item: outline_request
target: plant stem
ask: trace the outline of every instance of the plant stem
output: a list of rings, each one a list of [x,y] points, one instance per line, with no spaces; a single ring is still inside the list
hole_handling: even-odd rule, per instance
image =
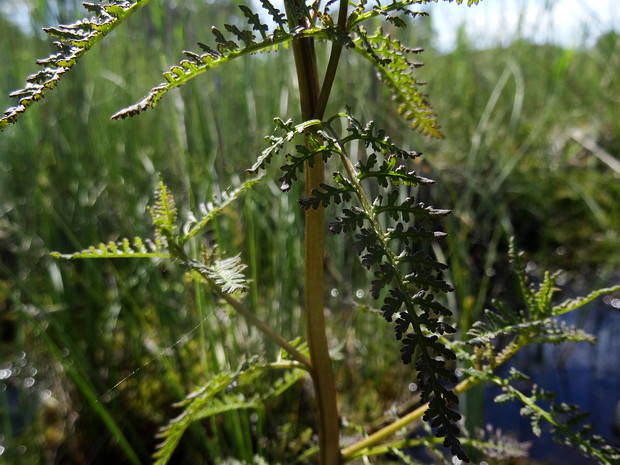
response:
[[[312,373],[312,364],[310,360],[300,352],[289,342],[253,313],[247,306],[230,294],[222,290],[207,273],[202,265],[192,260],[181,252],[178,256],[183,259],[186,268],[192,272],[196,273],[202,277],[210,289],[232,307],[250,323],[258,329],[278,346],[286,351],[292,358],[300,363],[308,369]]]
[[[305,243],[305,297],[307,332],[308,342],[313,369],[312,373],[317,402],[319,421],[320,465],[337,465],[340,461],[339,438],[339,421],[336,401],[337,397],[331,359],[329,355],[326,333],[323,298],[324,210],[320,208],[306,210]],[[319,186],[323,179],[323,164],[320,158],[320,163],[316,159],[313,168],[306,166],[306,196],[310,195],[311,191]]]
[[[295,360],[303,365],[307,369],[312,373],[312,364],[310,360],[301,353],[278,333],[261,320],[244,304],[229,294],[221,290],[213,281],[205,277],[208,281],[210,289],[235,309],[241,315],[270,339],[287,352]]]
[[[334,41],[332,47],[328,64],[318,101],[316,110],[314,116],[319,119],[323,117],[335,78],[343,46],[343,43],[338,41]],[[338,29],[344,32],[346,28],[347,15],[348,9],[348,0],[341,0],[339,8]]]
[[[324,239],[324,209],[320,207],[315,210],[309,208],[305,214],[305,304],[308,344],[312,365],[312,377],[317,406],[319,445],[319,465],[336,465],[341,463],[339,441],[340,433],[336,390],[332,364],[327,342],[323,299],[324,283],[323,271]],[[320,91],[314,44],[311,38],[303,38],[293,40],[293,49],[299,88],[302,117],[304,121],[322,117],[323,108],[318,108]],[[311,163],[306,162],[304,169],[305,177],[305,196],[310,196],[313,189],[317,189],[324,180],[324,162],[320,153]],[[287,14],[291,17],[287,7]]]
[[[323,271],[324,267],[324,208],[310,209],[305,212],[305,302],[308,344],[313,367],[312,375],[317,401],[319,428],[319,464],[324,465],[337,465],[340,461],[339,436],[339,423],[337,405],[337,398],[331,358],[329,354],[327,341],[323,299],[324,283]],[[300,93],[305,95],[301,98],[303,120],[313,119],[318,98],[318,79],[314,58],[314,50],[310,42],[300,46],[303,70],[306,79],[300,79]],[[320,153],[315,159],[312,167],[308,162],[305,167],[305,195],[310,196],[313,189],[317,189],[324,180],[324,163]],[[306,87],[302,87],[302,81],[305,81]],[[308,65],[312,66],[309,70]]]

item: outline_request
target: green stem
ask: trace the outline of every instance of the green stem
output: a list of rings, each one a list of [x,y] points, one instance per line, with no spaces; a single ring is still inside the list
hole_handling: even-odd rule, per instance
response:
[[[183,266],[190,271],[199,275],[203,278],[211,290],[215,293],[232,307],[247,320],[281,348],[288,352],[291,357],[302,364],[312,373],[313,371],[311,361],[294,347],[284,338],[254,314],[247,306],[230,294],[223,291],[221,287],[216,284],[212,278],[210,278],[205,266],[187,256],[182,247],[170,236],[168,239],[168,246],[172,255],[182,260]]]
[[[181,252],[178,256],[183,259],[186,268],[199,275],[206,283],[212,291],[225,301],[250,323],[258,329],[277,345],[289,353],[292,358],[299,362],[312,372],[312,364],[310,360],[293,346],[284,338],[254,314],[247,306],[230,294],[222,290],[206,272],[203,265],[192,260]]]
[[[319,447],[319,465],[336,465],[341,463],[339,441],[340,435],[336,388],[331,359],[327,342],[323,299],[324,285],[323,269],[324,243],[324,209],[320,208],[307,210],[305,214],[305,305],[308,343],[312,364],[312,377],[316,400],[318,423]],[[314,44],[311,38],[302,38],[293,40],[293,50],[299,87],[300,102],[303,121],[316,118],[320,119],[325,108],[331,85],[324,87],[321,105],[319,102],[320,89]],[[304,169],[306,196],[310,196],[313,189],[317,189],[324,180],[324,162],[320,153],[311,163],[306,162]],[[294,9],[288,8],[288,2],[303,2],[303,0],[287,0],[287,14],[291,23],[294,18],[291,13]],[[328,74],[332,83],[335,73],[335,62],[332,59]],[[303,19],[298,24],[308,27]]]
[[[334,41],[333,44],[325,76],[319,97],[315,114],[315,118],[322,119],[326,109],[327,104],[335,78],[343,46],[343,42]],[[346,25],[348,9],[348,0],[341,0],[340,2],[338,22],[338,29],[344,32],[346,29]]]
[[[216,294],[224,300],[248,321],[275,343],[287,352],[295,360],[301,363],[307,369],[312,372],[312,362],[300,352],[278,333],[261,320],[246,306],[241,302],[229,294],[223,291],[214,283],[210,279],[206,278],[210,287]]]
[[[337,396],[331,358],[329,354],[326,332],[323,295],[324,289],[323,264],[324,252],[324,211],[322,207],[315,210],[311,209],[307,210],[305,216],[305,302],[308,343],[313,367],[313,380],[317,403],[319,430],[319,464],[324,465],[337,465],[340,461],[339,434],[339,422],[337,404]],[[300,78],[300,89],[303,120],[312,119],[315,113],[318,96],[318,76],[316,72],[314,49],[311,43],[305,42],[296,47],[296,62],[301,65],[304,78]],[[322,157],[319,153],[315,158],[313,165],[306,163],[304,168],[305,176],[305,192],[307,197],[324,182],[324,163]]]

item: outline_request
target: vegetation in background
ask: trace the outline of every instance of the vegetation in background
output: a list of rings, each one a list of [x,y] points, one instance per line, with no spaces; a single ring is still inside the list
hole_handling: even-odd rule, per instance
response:
[[[239,182],[238,177],[264,147],[261,135],[269,133],[273,114],[301,119],[295,108],[294,70],[288,57],[280,52],[239,62],[187,85],[161,102],[157,111],[113,125],[106,118],[136,98],[153,79],[152,66],[178,61],[177,51],[203,40],[201,17],[214,24],[230,23],[236,11],[231,7],[168,3],[164,6],[153,4],[132,16],[132,27],[116,29],[114,40],[103,40],[48,98],[2,134],[1,180],[2,302],[4,397],[3,423],[5,455],[23,463],[105,461],[121,456],[146,461],[154,449],[156,429],[179,412],[169,406],[218,371],[239,371],[239,360],[249,353],[266,353],[266,359],[279,355],[252,328],[220,306],[198,285],[182,282],[183,271],[169,263],[101,261],[57,262],[49,258],[49,250],[80,250],[92,244],[151,234],[147,208],[161,172],[178,204],[196,208]],[[591,271],[604,279],[617,265],[617,174],[599,153],[617,155],[617,35],[610,33],[588,52],[518,42],[506,49],[475,51],[463,40],[456,52],[442,56],[427,50],[423,75],[446,137],[438,145],[413,138],[412,147],[425,147],[425,162],[416,170],[442,180],[432,190],[419,192],[440,207],[455,209],[444,225],[449,232],[446,258],[456,293],[448,308],[458,311],[463,334],[495,296],[505,295],[509,276],[503,264],[510,235],[547,268],[559,264],[571,271]],[[273,195],[279,188],[277,168],[269,168],[264,181],[212,222],[205,242],[231,256],[241,251],[253,281],[246,304],[289,340],[299,332],[303,290],[299,279],[302,229],[297,220],[295,199],[304,196],[294,185],[292,195]],[[328,237],[326,302],[330,313],[330,336],[341,342],[335,355],[337,378],[342,381],[343,405],[351,405],[352,423],[365,424],[401,397],[414,374],[398,365],[398,350],[386,324],[357,310],[374,302],[365,296],[369,285],[346,246]],[[313,444],[303,425],[311,425],[311,410],[293,408],[309,396],[303,384],[296,384],[282,399],[264,399],[268,408],[234,411],[210,419],[184,436],[176,461],[232,456],[252,462],[256,453],[284,461]],[[353,112],[375,119],[407,146],[412,137],[394,117],[381,87],[372,82],[370,68],[349,56],[342,82],[336,81],[334,110],[353,100]],[[7,91],[23,86],[22,78],[32,72],[32,56],[47,56],[50,47],[36,36],[23,34],[7,22],[1,42],[15,44],[2,50]],[[38,13],[46,26],[54,5],[40,2]],[[119,44],[130,42],[139,50],[128,51]]]

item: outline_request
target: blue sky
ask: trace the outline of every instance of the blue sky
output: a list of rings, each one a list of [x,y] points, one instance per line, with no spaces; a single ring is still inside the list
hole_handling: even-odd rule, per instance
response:
[[[478,46],[482,47],[499,43],[506,44],[516,37],[522,37],[541,42],[549,42],[569,46],[592,45],[601,34],[611,30],[620,31],[620,0],[482,0],[479,5],[470,7],[442,1],[426,8],[432,15],[433,25],[439,41],[438,45],[441,50],[449,50],[454,44],[459,26],[465,22],[468,34]]]

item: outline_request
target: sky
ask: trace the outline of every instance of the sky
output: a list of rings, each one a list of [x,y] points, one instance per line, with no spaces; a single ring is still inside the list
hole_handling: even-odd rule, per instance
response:
[[[594,44],[600,35],[611,30],[620,31],[620,0],[482,0],[480,4],[470,7],[442,1],[427,8],[431,15],[434,29],[437,34],[438,42],[436,46],[441,50],[447,51],[454,47],[459,26],[466,23],[466,31],[479,47],[499,44],[507,44],[516,37],[526,38],[539,42],[553,43],[570,47],[586,46]]]

